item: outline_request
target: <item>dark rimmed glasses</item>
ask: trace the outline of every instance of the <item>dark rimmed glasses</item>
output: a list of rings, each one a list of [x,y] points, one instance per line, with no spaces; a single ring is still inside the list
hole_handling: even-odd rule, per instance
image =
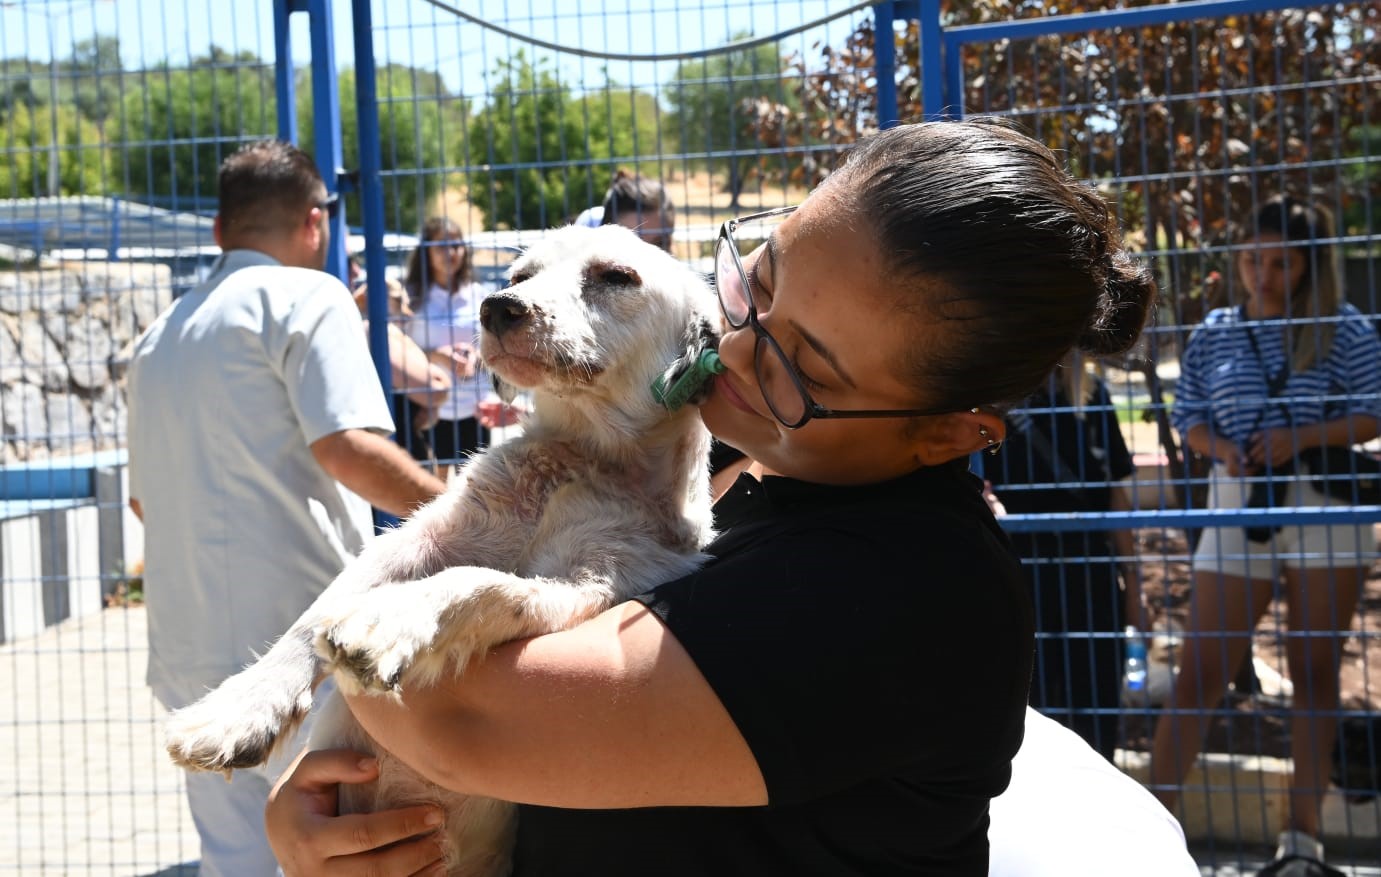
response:
[[[327,193],[325,198],[314,205],[321,210],[330,218],[334,218],[338,214],[340,203],[340,198],[339,193]]]
[[[760,389],[771,413],[785,428],[798,429],[813,419],[843,418],[901,418],[949,413],[954,409],[912,409],[844,410],[825,408],[813,400],[786,354],[777,342],[759,322],[753,283],[747,275],[736,237],[766,243],[777,226],[797,208],[792,206],[749,215],[727,221],[721,227],[715,248],[715,284],[720,306],[729,326],[736,330],[750,325],[756,337],[754,365]]]

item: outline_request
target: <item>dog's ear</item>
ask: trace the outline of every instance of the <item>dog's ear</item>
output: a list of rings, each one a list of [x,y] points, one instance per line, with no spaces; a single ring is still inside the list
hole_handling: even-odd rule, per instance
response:
[[[668,387],[674,387],[699,362],[701,354],[706,350],[717,350],[719,342],[719,334],[710,320],[702,315],[696,317],[685,328],[682,340],[683,352],[663,375],[663,384]],[[705,374],[696,379],[703,381],[689,396],[685,397],[685,403],[696,405],[704,401],[712,374]]]
[[[497,374],[491,373],[491,382],[495,392],[505,404],[512,404],[516,398],[518,393],[518,388],[501,379]]]

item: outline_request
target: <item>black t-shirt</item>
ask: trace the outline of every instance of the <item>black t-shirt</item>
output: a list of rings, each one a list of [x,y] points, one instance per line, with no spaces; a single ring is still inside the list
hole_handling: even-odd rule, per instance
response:
[[[1027,408],[1010,413],[1006,440],[999,454],[984,459],[984,475],[1010,514],[1100,512],[1110,511],[1111,498],[1110,483],[1129,477],[1136,469],[1123,437],[1105,384],[1098,379],[1080,418],[1062,392],[1054,387],[1027,402]],[[1063,557],[1078,558],[1115,556],[1108,531],[1060,532],[1015,533],[1012,540],[1023,556],[1035,558]]]
[[[745,474],[715,508],[721,536],[707,549],[714,559],[699,571],[638,598],[657,612],[697,664],[750,746],[766,781],[770,805],[754,808],[655,808],[624,810],[575,810],[522,806],[514,872],[521,877],[560,875],[844,875],[923,874],[986,877],[988,802],[1006,787],[1022,732],[1033,645],[1032,620],[1019,563],[981,498],[976,480],[959,464],[924,469],[895,481],[860,487],[829,487],[769,476],[761,484]]]

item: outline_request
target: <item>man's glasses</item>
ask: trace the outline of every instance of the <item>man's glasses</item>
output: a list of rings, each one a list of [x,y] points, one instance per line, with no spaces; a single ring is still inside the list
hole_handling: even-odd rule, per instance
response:
[[[338,193],[329,193],[323,200],[316,203],[315,206],[324,212],[330,218],[334,219],[339,211],[340,201],[340,197]]]
[[[726,221],[722,226],[715,246],[715,282],[719,303],[729,325],[736,330],[749,324],[756,335],[755,372],[765,401],[774,416],[785,428],[796,429],[817,418],[900,418],[949,413],[952,409],[858,410],[840,410],[824,408],[812,399],[787,355],[759,321],[754,287],[745,270],[737,239],[766,242],[783,220],[795,210],[794,205]]]

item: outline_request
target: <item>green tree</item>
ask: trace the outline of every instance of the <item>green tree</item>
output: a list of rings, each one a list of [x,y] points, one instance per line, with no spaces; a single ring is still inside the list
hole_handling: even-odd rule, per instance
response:
[[[128,181],[125,195],[163,205],[175,196],[182,207],[190,207],[197,200],[212,202],[216,196],[218,167],[223,158],[244,142],[276,134],[276,106],[272,66],[247,51],[232,55],[214,46],[208,56],[194,59],[188,69],[172,69],[167,64],[141,75],[137,88],[127,78],[115,154],[115,178]]]
[[[461,161],[456,145],[461,139],[466,102],[448,91],[438,74],[402,65],[387,65],[376,70],[382,165],[384,173],[384,213],[386,226],[401,231],[418,231],[429,204],[444,185],[450,169]],[[356,77],[354,69],[344,69],[338,77],[341,112],[343,160],[346,168],[359,168],[359,132],[356,105]],[[301,145],[309,152],[314,149],[309,82],[298,85],[298,113]],[[357,198],[351,198],[349,213],[352,219],[360,215],[356,206]]]
[[[18,104],[0,116],[0,198],[21,198],[52,195],[104,194],[107,185],[105,151],[95,125],[82,118],[72,107]]]
[[[630,166],[644,172],[654,172],[656,164],[646,157],[657,154],[659,110],[654,96],[613,83],[577,99],[543,60],[532,64],[520,53],[514,60],[501,62],[495,75],[499,82],[489,102],[469,125],[468,150],[471,169],[471,191],[488,192],[488,197],[471,201],[485,216],[486,227],[539,228],[561,223],[602,197],[617,166]]]
[[[783,82],[785,63],[771,43],[679,63],[665,93],[670,108],[666,138],[683,153],[694,157],[690,164],[724,174],[732,206],[736,208],[743,188],[752,173],[764,166],[760,151],[764,145],[757,126],[760,106],[783,106],[794,112],[800,98]],[[745,39],[751,35],[741,32],[731,37],[731,42]]]
[[[79,113],[94,123],[103,136],[109,119],[119,105],[122,76],[120,72],[122,68],[118,38],[98,35],[75,43],[68,67],[72,75],[75,103]]]

